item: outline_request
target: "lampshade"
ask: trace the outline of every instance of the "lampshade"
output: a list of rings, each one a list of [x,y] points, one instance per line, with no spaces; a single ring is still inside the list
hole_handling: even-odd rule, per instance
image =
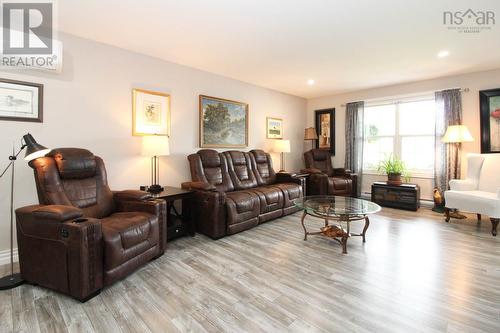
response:
[[[316,131],[313,127],[310,127],[305,129],[304,140],[317,140],[318,138]]]
[[[465,125],[450,125],[442,139],[443,142],[447,143],[451,143],[472,142],[473,138],[468,129]]]
[[[157,156],[165,156],[170,155],[169,146],[169,141],[167,136],[153,135],[148,136],[143,136],[142,146],[142,150],[141,154],[144,156],[150,156],[148,157]]]
[[[26,146],[26,152],[25,159],[26,161],[30,161],[39,157],[41,157],[47,154],[47,153],[51,150],[46,147],[37,143],[36,141],[30,133],[27,134],[22,137]]]
[[[285,153],[289,153],[291,150],[290,145],[290,141],[288,140],[275,140],[275,142],[273,150],[274,152]]]

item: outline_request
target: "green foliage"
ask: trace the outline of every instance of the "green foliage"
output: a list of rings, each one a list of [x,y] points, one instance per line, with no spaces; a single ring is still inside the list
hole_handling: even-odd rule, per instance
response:
[[[213,131],[218,132],[227,127],[231,121],[231,118],[228,109],[221,102],[216,105],[210,105],[212,104],[207,105],[204,115],[204,120],[205,128]]]
[[[391,154],[388,156],[383,160],[379,162],[377,170],[384,173],[388,175],[391,174],[398,174],[402,175],[407,181],[409,179],[411,175],[409,173],[403,161],[400,159]]]

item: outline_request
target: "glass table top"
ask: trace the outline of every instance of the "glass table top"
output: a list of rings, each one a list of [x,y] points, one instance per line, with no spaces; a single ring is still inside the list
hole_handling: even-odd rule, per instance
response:
[[[355,198],[338,196],[306,196],[302,198],[294,200],[294,204],[305,211],[310,214],[327,216],[354,215],[365,215],[379,212],[381,208],[379,205],[369,201]]]

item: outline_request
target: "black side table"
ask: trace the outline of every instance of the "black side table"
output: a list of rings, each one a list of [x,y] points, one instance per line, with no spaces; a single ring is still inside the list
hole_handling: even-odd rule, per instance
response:
[[[190,198],[192,194],[192,191],[185,190],[180,188],[165,186],[162,192],[153,195],[153,197],[165,200],[167,204],[167,240],[171,240],[186,235],[195,236],[195,230],[191,216]],[[181,200],[182,213],[179,213],[174,205],[176,200]]]

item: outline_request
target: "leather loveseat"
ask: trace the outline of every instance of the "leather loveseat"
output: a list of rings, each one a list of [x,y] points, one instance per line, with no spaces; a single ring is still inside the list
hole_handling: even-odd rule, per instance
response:
[[[308,195],[327,195],[348,196],[357,197],[357,175],[343,168],[333,168],[332,164],[330,151],[321,149],[313,149],[304,153],[306,169],[302,169],[301,172],[309,174],[307,182],[307,187]]]
[[[18,245],[21,275],[27,282],[49,288],[84,301],[94,296],[104,287],[126,276],[142,265],[164,253],[166,245],[166,205],[164,201],[151,199],[151,195],[146,192],[132,190],[117,192],[112,192],[108,186],[105,167],[102,159],[83,149],[63,148],[51,151],[47,156],[31,161],[30,166],[34,169],[36,185],[40,204],[16,209]]]
[[[297,207],[293,204],[293,200],[302,197],[302,178],[296,178],[286,173],[275,173],[270,155],[261,150],[253,150],[249,152],[235,151],[218,152],[214,150],[204,149],[188,156],[192,181],[181,184],[183,188],[194,191],[192,207],[195,207],[192,212],[197,231],[215,239],[249,229],[269,220],[299,211]]]

